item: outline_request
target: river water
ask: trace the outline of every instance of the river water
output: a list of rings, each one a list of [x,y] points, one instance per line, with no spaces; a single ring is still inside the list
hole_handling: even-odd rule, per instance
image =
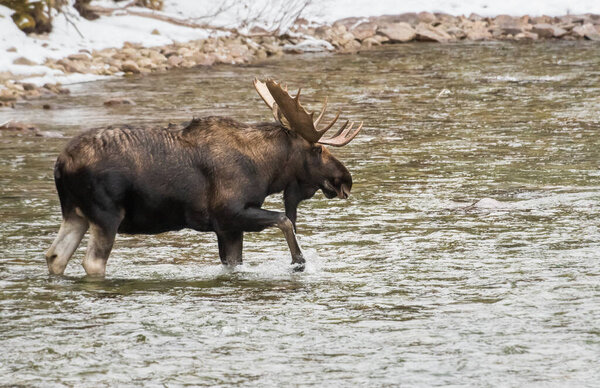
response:
[[[0,109],[0,122],[14,117],[71,136],[88,127],[116,123],[166,124],[206,115],[228,115],[244,122],[270,120],[270,114],[252,88],[252,78],[271,76],[302,88],[305,104],[316,109],[327,94],[332,109],[343,108],[343,117],[366,121],[363,133],[346,147],[332,150],[352,172],[355,183],[349,200],[328,200],[320,193],[299,208],[298,235],[308,261],[305,273],[292,273],[287,245],[278,229],[246,235],[244,265],[232,272],[221,267],[214,234],[184,231],[153,236],[118,236],[103,282],[87,280],[81,265],[85,240],[68,266],[65,277],[49,277],[43,256],[60,224],[59,205],[52,178],[52,163],[68,139],[0,136],[0,385],[55,386],[384,386],[596,386],[600,380],[600,58],[597,44],[555,42],[530,44],[409,44],[352,55],[291,56],[251,66],[219,66],[74,85],[71,95],[23,102],[14,110]],[[134,99],[136,106],[108,108],[101,103],[112,96]],[[282,209],[280,196],[266,202],[265,208]]]

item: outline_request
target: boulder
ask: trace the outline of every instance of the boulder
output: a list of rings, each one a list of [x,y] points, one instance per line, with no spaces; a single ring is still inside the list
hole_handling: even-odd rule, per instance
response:
[[[344,28],[344,32],[350,29],[364,19],[361,17],[349,17],[347,18],[342,19],[335,21],[332,25],[334,29],[338,28],[339,26],[343,26]]]
[[[381,44],[381,42],[377,39],[373,37],[370,37],[365,39],[361,42],[363,47],[370,48],[374,46],[380,46]]]
[[[194,60],[197,65],[206,66],[211,66],[215,63],[216,59],[214,55],[210,54],[200,53],[194,57]],[[264,55],[260,56],[262,55],[257,54],[257,58],[258,57],[266,58],[266,52],[263,50]]]
[[[155,67],[155,63],[149,58],[143,57],[138,60],[137,64],[140,68],[151,68]]]
[[[438,22],[442,24],[452,25],[456,25],[458,22],[459,18],[453,15],[445,13],[436,12],[434,14]]]
[[[19,57],[14,60],[13,59],[13,64],[18,65],[24,65],[31,66],[38,65],[38,63],[27,58],[23,57]]]
[[[248,46],[242,43],[233,42],[230,46],[229,49],[231,55],[235,58],[240,58],[247,57],[248,54],[250,50],[249,50]]]
[[[83,62],[79,61],[73,61],[66,58],[65,58],[58,61],[57,60],[57,64],[62,65],[64,69],[66,72],[73,73],[85,73],[89,72],[87,67]]]
[[[417,14],[417,21],[420,23],[434,24],[437,20],[436,16],[432,13],[428,12],[421,12]]]
[[[150,51],[149,56],[153,63],[157,64],[166,62],[167,60],[167,58],[163,55],[156,51]]]
[[[492,35],[486,26],[486,23],[482,21],[476,21],[469,25],[466,29],[466,36],[468,40],[475,41],[479,41],[488,40],[492,39]]]
[[[36,85],[32,83],[23,83],[22,85],[24,90],[27,91],[31,91],[36,89]]]
[[[532,18],[532,20],[533,24],[551,24],[555,23],[555,18],[547,15],[543,15],[541,16],[537,16]]]
[[[527,31],[523,31],[523,32],[516,34],[514,38],[517,40],[521,41],[522,40],[536,40],[538,39],[538,35],[535,33],[534,33]]]
[[[473,22],[480,21],[484,21],[485,19],[485,18],[475,13],[471,13],[468,18],[471,21],[475,21]]]
[[[177,67],[181,65],[183,61],[183,60],[180,56],[176,55],[173,55],[168,57],[167,63],[169,66],[170,67]]]
[[[335,35],[331,41],[331,42],[334,46],[343,47],[348,46],[353,41],[355,41],[355,38],[353,34],[349,32],[344,32],[341,34]]]
[[[399,23],[401,22],[408,23],[412,26],[418,25],[418,17],[416,13],[412,12],[410,13],[405,13],[397,15],[385,15],[374,17],[369,18],[369,20],[379,25],[387,23]]]
[[[13,90],[7,89],[0,89],[0,102],[15,101],[16,101],[18,94],[18,92]]]
[[[515,35],[522,32],[526,29],[527,19],[518,18],[507,15],[498,15],[493,19],[493,23],[491,28],[495,30],[500,30],[504,34],[509,35],[507,34]]]
[[[414,40],[416,36],[416,32],[411,26],[411,25],[405,22],[401,22],[397,23],[387,23],[382,25],[378,28],[377,33],[386,37],[392,42],[408,42]]]
[[[317,38],[322,39],[326,39],[327,41],[332,34],[331,30],[333,29],[329,26],[320,26],[316,28],[315,29],[314,36]]]
[[[127,60],[122,63],[121,68],[122,71],[136,74],[140,73],[140,69],[137,63],[132,60]]]
[[[566,30],[554,25],[546,23],[539,23],[534,25],[533,26],[531,32],[536,33],[541,38],[559,38],[565,35],[567,32]]]
[[[599,41],[600,41],[600,34],[599,32],[593,24],[589,23],[573,28],[573,32],[576,36],[590,40]]]
[[[373,37],[376,33],[378,28],[377,24],[372,22],[363,22],[358,25],[354,28],[349,31],[354,35],[354,37],[361,41],[365,40],[365,39]]]
[[[43,88],[53,93],[58,94],[69,94],[70,90],[66,88],[60,86],[60,84],[53,84],[47,83],[43,85]]]
[[[420,41],[428,41],[444,43],[454,40],[451,36],[442,29],[438,27],[434,27],[428,24],[424,23],[420,23],[416,28],[416,39]]]
[[[453,37],[453,38],[458,40],[463,39],[467,36],[464,30],[459,27],[454,26],[450,26],[450,27],[445,28],[445,31]]]
[[[74,61],[87,61],[91,59],[91,57],[89,54],[83,53],[78,53],[67,56],[69,57],[67,58]]]

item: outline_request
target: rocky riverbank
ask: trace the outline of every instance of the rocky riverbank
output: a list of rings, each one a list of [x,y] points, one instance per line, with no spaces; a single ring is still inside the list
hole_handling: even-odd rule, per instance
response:
[[[526,16],[516,17],[501,15],[491,18],[472,14],[468,17],[437,13],[421,12],[365,18],[352,17],[340,20],[330,25],[314,25],[303,19],[298,20],[290,32],[279,36],[274,36],[263,30],[255,29],[248,35],[235,34],[155,47],[144,47],[138,44],[127,43],[121,48],[110,48],[102,50],[85,50],[58,60],[48,59],[43,65],[67,74],[77,73],[110,76],[140,74],[165,71],[175,68],[189,68],[197,66],[209,66],[219,63],[237,64],[253,62],[288,53],[298,53],[324,50],[351,53],[386,44],[399,44],[414,41],[448,43],[460,41],[488,41],[495,40],[526,41],[549,40],[589,40],[600,41],[600,15],[591,14],[556,17],[545,16],[535,17]],[[12,73],[0,72],[0,102],[0,106],[13,106],[18,98],[31,99],[46,94],[68,93],[68,89],[55,84],[47,84],[42,86],[20,81]],[[23,65],[41,65],[20,56],[14,62]],[[18,51],[18,47],[8,49]]]

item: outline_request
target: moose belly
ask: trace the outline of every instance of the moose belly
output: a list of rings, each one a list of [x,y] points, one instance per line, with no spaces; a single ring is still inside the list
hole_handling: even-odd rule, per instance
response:
[[[194,210],[187,204],[173,200],[163,200],[158,203],[137,200],[129,203],[124,206],[124,218],[119,227],[118,232],[128,234],[156,234],[171,231],[175,231],[187,228],[192,228],[198,230],[209,230],[209,223],[208,218],[202,210]]]

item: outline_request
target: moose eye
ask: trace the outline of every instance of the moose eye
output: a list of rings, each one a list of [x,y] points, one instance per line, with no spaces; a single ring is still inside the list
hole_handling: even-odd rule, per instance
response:
[[[313,154],[318,155],[320,155],[322,152],[322,147],[319,145],[314,145],[311,150]]]

